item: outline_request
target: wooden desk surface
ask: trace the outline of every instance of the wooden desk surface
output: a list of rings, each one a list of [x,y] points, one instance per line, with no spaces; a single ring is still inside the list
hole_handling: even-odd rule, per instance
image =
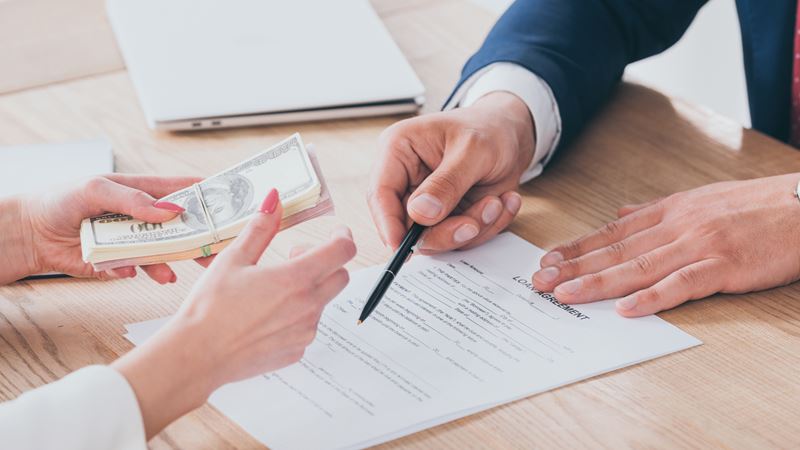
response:
[[[800,436],[800,289],[794,285],[761,293],[738,296],[717,296],[664,313],[660,316],[704,341],[703,346],[509,404],[386,444],[385,448],[713,447],[750,448],[799,446]],[[546,249],[597,227],[613,217],[618,206],[717,181],[764,176],[800,170],[800,153],[707,111],[641,87],[623,85],[612,102],[577,143],[563,151],[542,177],[524,187],[524,208],[510,230]],[[292,242],[319,242],[335,221],[352,226],[360,253],[351,268],[381,263],[389,256],[375,234],[364,200],[366,177],[375,154],[378,132],[398,118],[381,118],[179,134],[149,132],[124,70],[0,95],[0,144],[51,142],[106,136],[114,143],[118,171],[208,175],[252,154],[292,132],[300,130],[306,141],[315,143],[338,209],[337,218],[324,218],[283,233],[269,251],[269,258],[283,258]],[[159,288],[144,278],[109,283],[72,280],[22,282],[0,289],[0,400],[9,399],[91,363],[108,363],[132,347],[123,337],[123,324],[172,314],[201,271],[191,263],[176,264],[179,283]],[[448,93],[465,58],[476,48],[493,21],[490,15],[461,0],[380,0],[373,3],[429,90],[427,111],[435,110]],[[151,442],[152,448],[259,448],[259,444],[211,407],[206,406],[173,424]],[[75,66],[68,73],[94,73],[90,68]]]

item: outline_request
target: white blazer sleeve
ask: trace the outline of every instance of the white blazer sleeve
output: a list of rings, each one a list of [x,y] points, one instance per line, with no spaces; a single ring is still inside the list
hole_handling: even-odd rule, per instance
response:
[[[445,108],[468,107],[483,96],[491,92],[504,91],[516,95],[527,105],[535,123],[536,145],[531,163],[521,177],[520,183],[525,183],[542,173],[544,167],[553,155],[561,136],[561,118],[557,102],[551,88],[542,78],[523,67],[513,63],[499,62],[485,67],[474,74],[461,85]]]
[[[55,382],[27,392],[12,401],[0,403],[0,448],[19,450],[37,449],[82,450],[107,450],[111,449],[134,450],[145,450],[147,446],[144,428],[136,396],[125,378],[118,371],[106,366],[90,366],[79,370]]]

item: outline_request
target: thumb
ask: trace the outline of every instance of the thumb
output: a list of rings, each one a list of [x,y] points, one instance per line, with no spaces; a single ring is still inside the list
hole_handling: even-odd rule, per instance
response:
[[[107,212],[114,212],[129,215],[137,219],[152,223],[160,223],[170,220],[183,211],[183,207],[166,202],[156,202],[156,199],[147,193],[138,189],[117,183],[105,177],[98,177],[91,180],[85,185],[83,193],[86,199],[84,217],[87,217]]]
[[[283,212],[277,189],[272,189],[265,198],[259,210],[235,240],[223,251],[221,256],[242,265],[253,265],[257,263],[268,246],[280,229],[280,225]]]
[[[479,178],[477,171],[479,165],[474,161],[467,161],[462,157],[449,157],[445,154],[445,158],[432,174],[428,176],[410,197],[407,206],[409,216],[417,223],[428,226],[434,225],[448,216],[459,203],[463,197]]]

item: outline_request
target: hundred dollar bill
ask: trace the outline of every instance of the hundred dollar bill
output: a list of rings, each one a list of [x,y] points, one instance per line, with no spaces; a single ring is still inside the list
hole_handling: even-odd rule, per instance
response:
[[[306,220],[332,210],[332,205],[317,165],[305,147],[299,134],[294,134],[271,148],[233,167],[206,179],[194,186],[176,192],[161,199],[182,206],[186,211],[174,219],[160,224],[152,224],[121,214],[107,214],[83,220],[81,228],[82,259],[93,264],[97,270],[134,265],[151,264],[211,255],[219,251],[242,230],[270,189],[275,188],[279,191],[284,210],[282,226],[285,227],[298,222],[298,218]]]

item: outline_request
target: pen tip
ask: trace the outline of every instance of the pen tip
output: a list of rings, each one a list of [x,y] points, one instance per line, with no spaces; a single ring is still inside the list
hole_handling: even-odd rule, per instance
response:
[[[361,325],[362,323],[362,321],[361,320],[357,320],[357,325]]]

